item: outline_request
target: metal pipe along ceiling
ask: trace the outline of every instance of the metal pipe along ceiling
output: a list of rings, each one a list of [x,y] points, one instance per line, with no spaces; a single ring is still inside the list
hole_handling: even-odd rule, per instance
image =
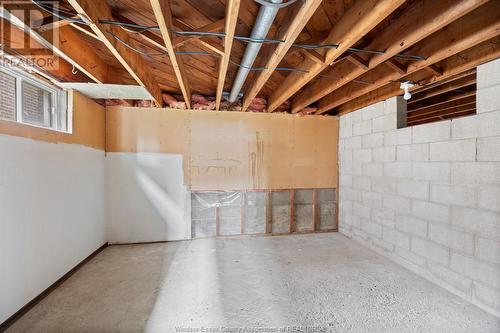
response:
[[[258,53],[263,43],[258,43],[250,42],[247,46],[235,79],[229,96],[229,101],[234,102],[236,101],[244,83],[248,75]],[[262,39],[266,38],[269,30],[280,8],[276,6],[271,6],[261,5],[253,28],[251,34],[251,38]],[[271,3],[278,4],[282,3],[282,0],[270,0]]]

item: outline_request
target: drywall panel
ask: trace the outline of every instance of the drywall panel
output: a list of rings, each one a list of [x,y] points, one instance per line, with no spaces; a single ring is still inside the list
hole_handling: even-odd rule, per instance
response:
[[[334,117],[301,117],[285,114],[267,114],[232,112],[182,111],[169,109],[147,108],[109,107],[107,114],[107,152],[144,152],[175,153],[184,155],[184,181],[191,190],[279,189],[288,188],[337,188],[337,161],[338,119]]]
[[[106,159],[106,182],[107,204],[108,238],[109,243],[124,243],[179,240],[191,238],[191,219],[190,194],[183,182],[183,162],[182,155],[174,154],[146,153],[108,153]]]
[[[0,321],[4,321],[106,242],[105,232],[104,181],[104,151],[79,145],[57,144],[14,136],[0,135]]]
[[[67,143],[78,144],[102,150],[105,150],[105,109],[93,101],[78,92],[69,91],[69,101],[73,100],[72,107],[72,120],[73,126],[71,134],[59,132],[48,129],[32,126],[5,120],[0,120],[0,134],[5,134],[13,136],[24,137],[47,142],[58,143]]]

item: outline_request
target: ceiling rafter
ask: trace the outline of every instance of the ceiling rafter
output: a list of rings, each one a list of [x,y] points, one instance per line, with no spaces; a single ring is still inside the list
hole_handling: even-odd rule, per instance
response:
[[[179,85],[186,104],[187,108],[191,108],[191,94],[189,85],[187,81],[183,63],[181,58],[175,53],[171,35],[172,21],[172,15],[170,7],[170,0],[151,0],[151,5],[161,32],[170,61],[173,68]]]
[[[429,78],[429,74],[424,68],[414,74],[423,78],[418,80],[425,86],[445,81],[454,76],[460,75],[465,72],[473,69],[482,64],[496,59],[500,57],[500,35],[462,52],[449,57],[440,62],[443,68],[442,75],[438,76],[431,75]],[[346,102],[336,108],[337,114],[342,115],[355,111],[372,104],[385,100],[394,96],[401,95],[401,90],[398,82],[388,82],[386,84]]]
[[[128,40],[128,36],[123,30],[115,26],[105,25],[99,24],[99,19],[112,18],[112,12],[110,6],[104,1],[78,0],[67,0],[76,11],[90,26],[92,30],[106,46],[110,51],[135,80],[140,85],[144,87],[151,95],[157,106],[163,105],[161,91],[157,82],[150,73],[146,62],[141,56],[114,39],[110,33],[126,41]]]
[[[292,96],[326,68],[352,46],[384,19],[406,1],[404,0],[357,0],[354,5],[350,8],[333,28],[323,44],[338,44],[340,47],[319,51],[325,58],[326,62],[323,64],[319,64],[307,58],[298,69],[308,71],[303,73],[294,72],[290,73],[279,89],[274,92],[270,97],[268,101],[268,112],[272,112],[280,105]]]
[[[376,39],[365,48],[377,50],[381,49],[386,51],[382,54],[376,54],[367,59],[367,67],[359,66],[354,70],[346,70],[345,66],[332,69],[331,75],[343,78],[332,84],[325,84],[325,80],[320,80],[304,89],[301,93],[292,100],[292,112],[297,112],[316,101],[348,83],[400,53],[442,28],[465,15],[489,0],[449,0],[431,1],[427,0],[416,2],[408,8],[393,22],[377,35]],[[350,58],[361,57],[353,54]],[[418,24],[409,24],[409,22],[418,22]]]
[[[415,61],[408,65],[405,74],[394,72],[380,77],[375,71],[369,71],[363,78],[372,83],[361,88],[350,84],[343,87],[335,91],[322,99],[318,103],[318,109],[315,113],[320,114],[349,101],[385,85],[391,81],[397,81],[410,74],[433,65],[438,62],[453,55],[461,52],[496,36],[500,34],[500,3],[496,1],[492,1],[469,14],[466,18],[452,23],[445,29],[441,29],[412,50],[419,53],[428,55],[426,59]]]
[[[293,10],[288,18],[290,22],[287,28],[283,31],[278,33],[279,39],[285,40],[285,42],[279,44],[269,58],[265,66],[266,70],[260,72],[258,76],[250,85],[246,90],[242,106],[242,110],[245,111],[268,80],[276,68],[287,54],[288,51],[299,35],[307,23],[321,3],[321,0],[309,0]]]
[[[224,48],[224,54],[221,59],[219,65],[219,74],[216,93],[216,110],[219,110],[223,92],[225,79],[227,71],[229,64],[233,42],[233,38],[235,33],[236,23],[237,23],[240,5],[240,0],[228,0],[226,7],[225,27]]]

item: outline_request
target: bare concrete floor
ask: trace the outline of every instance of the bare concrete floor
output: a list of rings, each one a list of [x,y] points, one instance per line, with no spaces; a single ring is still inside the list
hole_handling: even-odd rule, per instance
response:
[[[193,328],[248,327],[277,328],[296,325],[317,327],[336,332],[500,332],[500,320],[459,298],[351,241],[337,233],[324,234],[218,240],[210,239],[162,244],[119,246],[109,247],[80,270],[7,331],[14,332],[176,332],[176,327]]]

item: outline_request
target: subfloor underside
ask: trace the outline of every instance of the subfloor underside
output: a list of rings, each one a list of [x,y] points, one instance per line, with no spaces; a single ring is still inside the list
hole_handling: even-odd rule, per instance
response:
[[[8,332],[164,332],[199,331],[203,328],[257,327],[264,328],[263,332],[288,326],[310,326],[315,331],[356,332],[500,332],[500,320],[456,296],[355,243],[338,233],[287,236],[225,239],[203,239],[191,241],[144,245],[111,246],[98,255],[12,326]]]

